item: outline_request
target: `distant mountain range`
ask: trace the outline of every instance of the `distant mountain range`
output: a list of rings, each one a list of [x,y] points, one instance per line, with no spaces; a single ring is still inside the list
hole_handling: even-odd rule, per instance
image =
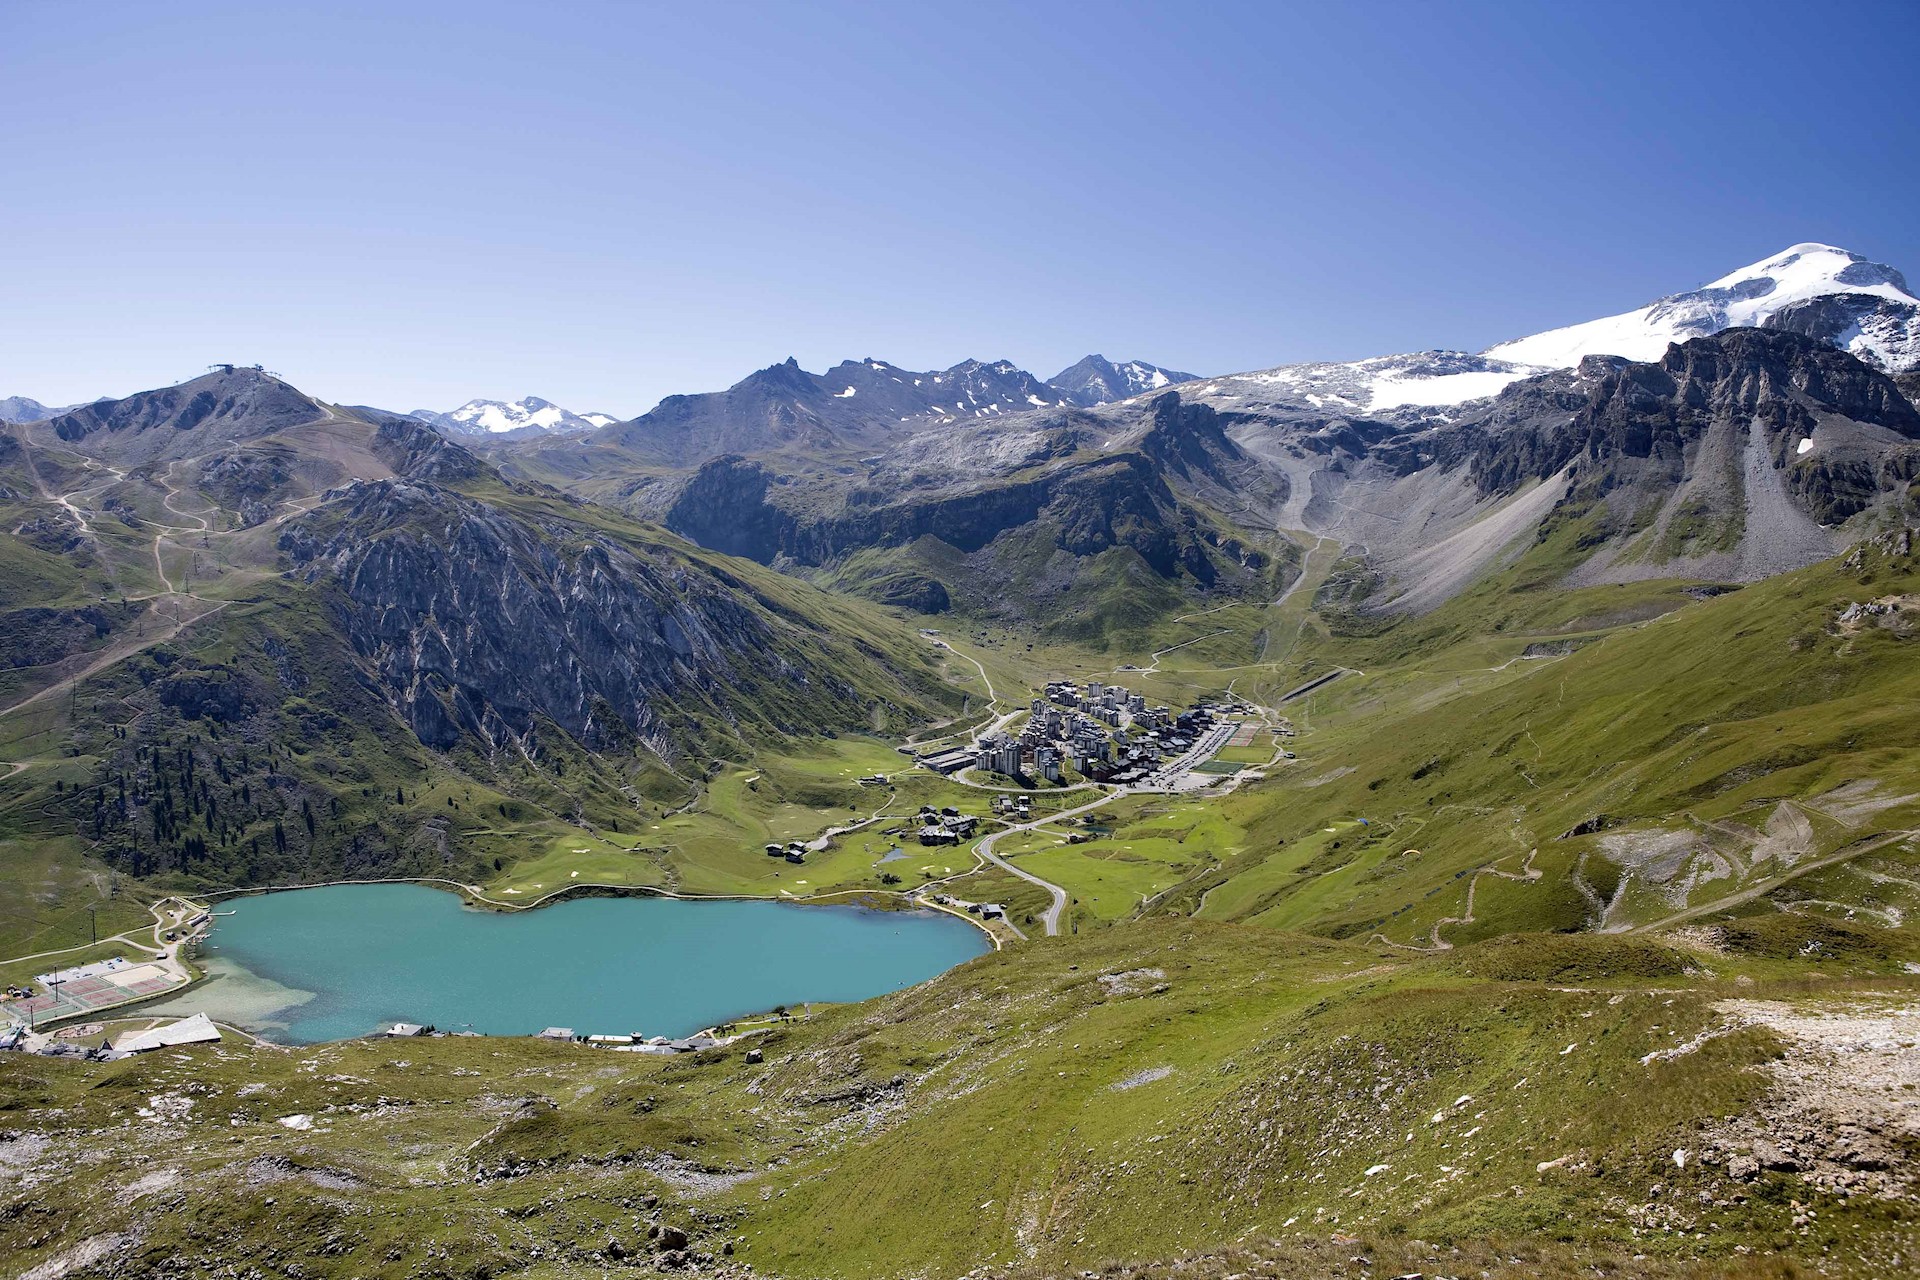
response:
[[[587,431],[613,424],[618,419],[601,413],[576,414],[541,398],[529,396],[516,401],[472,400],[449,412],[416,409],[409,416],[457,436],[517,437],[562,434]]]
[[[911,431],[1064,406],[1101,404],[1190,378],[1136,361],[1117,366],[1098,356],[1090,356],[1049,382],[1006,361],[967,360],[946,369],[915,372],[875,358],[843,362],[821,374],[808,373],[793,359],[757,371],[725,391],[669,397],[648,413],[597,433],[590,444],[657,463],[686,467],[724,454],[784,451],[819,455],[878,447]]]
[[[409,415],[457,437],[489,437],[510,441],[579,434],[609,427],[594,442],[674,465],[690,465],[719,454],[790,446],[821,449],[875,442],[898,433],[902,424],[946,424],[1060,405],[1094,406],[1193,380],[1193,376],[1138,361],[1115,363],[1091,354],[1054,378],[1046,381],[1010,363],[967,360],[943,370],[911,371],[875,358],[844,362],[820,374],[807,372],[793,359],[757,371],[725,391],[668,397],[648,413],[624,423],[607,414],[577,414],[534,396],[511,402],[474,400],[448,413],[419,409]]]
[[[1920,470],[1920,420],[1909,401],[1920,360],[1920,309],[1899,271],[1827,245],[1801,244],[1708,284],[1625,314],[1471,352],[1437,350],[1200,378],[1094,356],[1042,384],[1005,361],[916,374],[873,359],[811,375],[791,360],[753,374],[726,392],[670,398],[651,413],[571,442],[532,441],[504,461],[512,469],[662,522],[696,541],[892,603],[1003,616],[1086,638],[1144,602],[1264,590],[1273,557],[1293,554],[1275,528],[1334,537],[1368,565],[1368,590],[1348,593],[1354,608],[1421,612],[1461,592],[1555,529],[1580,528],[1559,572],[1569,582],[1615,582],[1660,575],[1745,582],[1822,558],[1897,505]]]
[[[33,399],[19,396],[0,397],[0,423],[17,424],[36,422],[62,414],[77,406],[55,407],[45,405]]]
[[[1044,381],[1010,362],[973,360],[920,372],[871,357],[811,373],[792,358],[756,371],[724,391],[672,396],[633,420],[576,414],[537,397],[406,415],[328,407],[273,378],[203,380],[59,413],[16,399],[9,412],[54,417],[42,430],[123,465],[183,460],[280,432],[291,423],[418,421],[477,445],[510,476],[618,507],[709,546],[893,604],[1022,619],[1084,639],[1196,597],[1264,592],[1297,551],[1276,529],[1334,537],[1373,575],[1354,608],[1422,611],[1519,555],[1516,539],[1578,524],[1583,531],[1560,571],[1569,583],[1667,576],[1746,581],[1820,558],[1903,497],[1920,470],[1920,422],[1910,400],[1920,376],[1920,305],[1899,271],[1830,245],[1806,243],[1640,309],[1467,352],[1438,350],[1203,377],[1093,354]]]

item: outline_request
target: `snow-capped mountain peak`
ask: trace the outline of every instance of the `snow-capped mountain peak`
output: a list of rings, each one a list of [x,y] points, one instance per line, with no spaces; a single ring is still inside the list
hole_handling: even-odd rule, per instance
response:
[[[1575,368],[1586,356],[1615,356],[1643,362],[1659,361],[1669,345],[1739,327],[1788,329],[1832,344],[1885,371],[1898,374],[1920,367],[1920,303],[1899,271],[1832,245],[1807,241],[1689,291],[1670,295],[1639,309],[1503,343],[1479,353],[1429,351],[1344,362],[1298,364],[1194,382],[1185,392],[1214,404],[1250,409],[1292,408],[1316,413],[1442,416],[1455,405],[1498,394],[1506,385],[1558,369]],[[1099,357],[1091,357],[1069,373],[1077,373]]]
[[[1195,381],[1194,375],[1166,369],[1141,361],[1113,362],[1098,354],[1088,356],[1048,381],[1048,385],[1061,393],[1068,403],[1089,407],[1156,391],[1178,383]]]
[[[1788,328],[1835,343],[1870,364],[1896,372],[1920,364],[1920,305],[1897,270],[1834,246],[1807,241],[1694,289],[1663,298],[1637,310],[1537,334],[1487,349],[1486,357],[1520,364],[1554,368],[1572,367],[1589,354],[1617,355],[1640,361],[1658,360],[1669,344],[1737,327]]]
[[[512,402],[475,399],[450,412],[419,410],[410,415],[452,433],[466,435],[548,434],[589,430],[618,421],[613,416],[598,413],[578,415],[538,397],[529,396]]]

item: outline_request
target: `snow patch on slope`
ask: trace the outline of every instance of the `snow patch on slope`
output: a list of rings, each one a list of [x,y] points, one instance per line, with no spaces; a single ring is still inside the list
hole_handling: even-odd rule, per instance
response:
[[[1291,404],[1334,413],[1368,413],[1408,407],[1445,408],[1496,394],[1510,383],[1540,374],[1544,369],[1456,351],[1430,351],[1348,362],[1298,364],[1197,382],[1182,388],[1182,393],[1213,402]]]

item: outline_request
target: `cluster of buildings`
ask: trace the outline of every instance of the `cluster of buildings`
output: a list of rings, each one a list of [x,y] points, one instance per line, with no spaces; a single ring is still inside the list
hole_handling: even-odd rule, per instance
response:
[[[1149,706],[1144,695],[1117,684],[1057,680],[1048,683],[1043,696],[1032,701],[1028,718],[1018,737],[1002,733],[986,735],[970,745],[922,758],[921,764],[944,774],[969,767],[1014,778],[1037,778],[1059,783],[1068,767],[1085,779],[1125,784],[1146,778],[1165,758],[1186,752],[1215,721],[1215,708],[1205,703],[1178,713],[1167,706]]]
[[[104,1038],[97,1044],[82,1043],[101,1034],[101,1023],[74,1026],[46,1035],[33,1035],[25,1025],[14,1024],[0,1029],[0,1050],[31,1052],[44,1056],[83,1058],[94,1061],[113,1061],[160,1049],[221,1041],[222,1034],[205,1012],[171,1022],[143,1029],[120,1032]]]
[[[938,905],[960,909],[964,909],[968,913],[989,921],[1006,919],[1006,907],[1002,904],[964,901],[946,894],[935,894],[932,900]]]
[[[595,1048],[654,1054],[691,1053],[732,1044],[740,1036],[724,1037],[715,1035],[712,1031],[702,1031],[686,1037],[645,1036],[637,1032],[629,1034],[580,1034],[568,1027],[549,1026],[537,1034],[539,1039],[584,1045]],[[430,1025],[397,1021],[377,1034],[388,1037],[405,1038],[476,1035],[471,1031],[447,1033]],[[759,1050],[751,1050],[746,1061],[752,1063],[763,1061]]]
[[[977,817],[965,814],[950,806],[936,810],[933,805],[922,805],[919,815],[920,826],[918,837],[921,844],[928,846],[954,845],[972,836],[980,821]]]
[[[728,1045],[732,1040],[719,1038],[705,1031],[688,1037],[672,1038],[661,1036],[646,1037],[639,1034],[578,1034],[570,1027],[548,1027],[541,1031],[538,1038],[586,1045],[590,1047],[623,1051],[658,1054],[689,1053]]]

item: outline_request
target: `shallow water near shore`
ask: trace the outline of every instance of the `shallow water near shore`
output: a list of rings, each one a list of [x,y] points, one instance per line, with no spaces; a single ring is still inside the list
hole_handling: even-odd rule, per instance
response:
[[[645,897],[576,899],[513,914],[470,909],[451,893],[414,884],[333,886],[249,896],[225,902],[201,953],[208,980],[141,1012],[201,1012],[282,1043],[310,1043],[369,1034],[396,1020],[489,1034],[532,1034],[552,1025],[590,1033],[680,1036],[733,1017],[782,1005],[860,1000],[922,982],[991,948],[983,933],[962,920],[936,912],[888,912],[848,906],[803,906],[767,901],[691,901]]]

